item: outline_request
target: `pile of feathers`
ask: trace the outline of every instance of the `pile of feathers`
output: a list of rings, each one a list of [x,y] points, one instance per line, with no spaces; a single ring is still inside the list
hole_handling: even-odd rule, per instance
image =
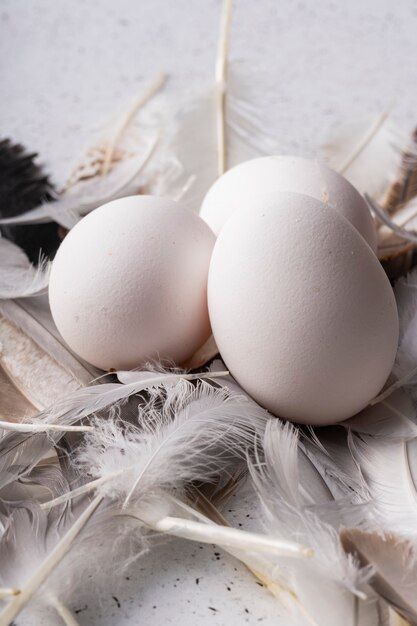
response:
[[[138,193],[165,194],[195,208],[217,176],[217,151],[214,133],[217,89],[206,87],[185,102],[166,102],[162,89],[165,78],[161,74],[117,123],[110,126],[88,151],[60,191],[54,189],[33,156],[7,139],[0,142],[0,504],[0,626],[23,623],[41,624],[46,613],[67,626],[77,625],[73,609],[81,593],[102,593],[112,573],[126,570],[162,537],[177,536],[199,542],[214,543],[242,562],[276,599],[288,625],[332,626],[343,623],[357,626],[417,624],[417,327],[417,270],[413,268],[416,260],[417,186],[416,136],[409,138],[395,128],[386,113],[370,123],[348,129],[321,148],[320,156],[370,198],[378,228],[378,255],[394,285],[400,319],[400,343],[393,373],[382,393],[358,416],[335,426],[314,429],[283,422],[256,404],[234,381],[217,355],[204,351],[187,371],[169,363],[152,362],[135,371],[103,372],[82,361],[65,344],[53,324],[46,295],[51,259],[64,236],[85,214],[111,199]],[[279,151],[260,123],[251,99],[251,82],[230,68],[225,111],[228,165]],[[258,533],[233,528],[221,511],[227,499],[248,482],[260,503],[263,521]]]

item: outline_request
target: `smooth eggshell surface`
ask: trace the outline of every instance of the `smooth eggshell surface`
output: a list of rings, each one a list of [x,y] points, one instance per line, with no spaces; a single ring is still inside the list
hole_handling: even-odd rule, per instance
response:
[[[213,184],[204,198],[200,214],[217,236],[234,211],[257,208],[263,209],[265,201],[269,201],[281,192],[291,192],[304,194],[328,204],[346,217],[361,234],[375,252],[377,245],[376,229],[366,202],[359,193],[344,177],[317,161],[291,156],[269,156],[246,161],[230,169]]]
[[[344,217],[318,200],[300,194],[282,193],[278,207],[270,206],[266,209],[249,209],[235,212],[221,232],[214,248],[209,272],[208,291],[209,311],[214,337],[228,368],[243,388],[263,406],[276,415],[298,422],[319,425],[335,423],[356,414],[380,391],[390,373],[396,353],[398,338],[398,316],[392,288],[378,260],[364,240]]]
[[[211,334],[207,308],[207,277],[210,258],[215,239],[213,233],[199,217],[172,200],[147,196],[134,196],[111,202],[95,210],[78,223],[68,234],[61,245],[54,260],[49,285],[49,297],[52,314],[58,329],[71,348],[85,360],[103,369],[130,369],[153,357],[168,358],[179,364],[193,354]]]

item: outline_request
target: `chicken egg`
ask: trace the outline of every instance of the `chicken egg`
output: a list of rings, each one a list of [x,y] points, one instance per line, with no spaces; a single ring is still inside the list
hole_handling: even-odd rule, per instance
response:
[[[215,238],[212,232],[200,217],[170,199],[147,196],[132,196],[105,204],[82,219],[68,234],[62,243],[53,262],[49,287],[49,299],[53,318],[60,333],[73,351],[87,361],[102,369],[131,369],[152,358],[166,358],[180,364],[194,353],[211,335],[207,306],[207,278],[209,263]]]
[[[345,217],[325,203],[310,196],[293,193],[281,193],[264,206],[253,197],[253,205],[234,212],[217,237],[209,269],[208,290],[209,313],[214,337],[227,367],[246,392],[274,414],[296,422],[318,425],[330,424],[349,418],[364,408],[383,386],[392,369],[398,342],[398,316],[392,288],[379,262],[369,246]]]
[[[204,198],[200,213],[202,217],[217,235],[232,214],[237,210],[255,207],[263,208],[266,202],[274,204],[277,194],[284,192],[293,192],[308,195],[327,204],[345,216],[361,234],[375,252],[377,245],[376,228],[367,204],[361,195],[344,177],[317,161],[291,156],[269,156],[246,161],[230,169],[213,184]]]

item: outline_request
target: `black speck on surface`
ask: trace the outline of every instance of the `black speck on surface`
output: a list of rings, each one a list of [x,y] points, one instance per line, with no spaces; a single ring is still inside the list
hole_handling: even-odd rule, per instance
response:
[[[78,614],[88,609],[88,606],[87,605],[81,608],[77,609],[74,610],[74,614]]]
[[[119,608],[120,610],[121,606],[119,599],[116,596],[112,596],[112,598],[115,602],[118,608]]]
[[[200,578],[196,578],[195,581],[196,584],[198,585],[200,581]]]
[[[216,612],[219,610],[214,607],[208,606],[210,607],[208,607],[211,611]]]

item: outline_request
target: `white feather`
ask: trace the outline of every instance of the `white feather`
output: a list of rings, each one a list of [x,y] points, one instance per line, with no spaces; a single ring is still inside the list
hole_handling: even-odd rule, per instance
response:
[[[160,163],[157,154],[150,169],[155,168],[155,185],[151,185],[151,191],[161,195],[176,196],[179,190],[185,186],[189,180],[193,181],[180,199],[191,209],[198,212],[205,195],[218,176],[218,147],[214,130],[216,122],[216,88],[203,89],[191,98],[187,97],[187,101],[180,104],[172,121],[172,130],[165,149],[160,151]],[[229,94],[226,107],[227,159],[229,168],[243,161],[262,155],[277,152],[277,146],[262,127],[257,111],[248,101],[252,96],[249,80],[234,70],[232,65],[229,72],[228,90]],[[170,176],[163,175],[171,162]]]
[[[45,515],[37,511],[35,506],[28,510],[16,508],[12,513],[8,529],[3,535],[0,545],[2,556],[2,580],[16,579],[21,592],[4,607],[0,614],[0,626],[8,626],[30,601],[55,568],[62,562],[65,556],[71,548],[75,540],[100,504],[100,500],[96,498],[81,514],[77,520],[61,534],[59,530],[59,519],[55,524],[49,525],[49,521]],[[26,550],[22,550],[19,544],[22,540],[26,541]],[[30,540],[30,535],[34,530],[34,538]],[[42,602],[42,596],[37,600]]]
[[[343,422],[343,426],[357,433],[371,435],[376,438],[380,439],[401,441],[405,439],[411,439],[417,436],[416,409],[414,401],[411,398],[403,389],[397,389],[390,394],[385,400],[369,406],[352,418]]]
[[[232,394],[226,389],[216,389],[202,381],[195,388],[189,381],[179,380],[176,385],[165,388],[165,393],[159,389],[151,392],[147,404],[138,406],[138,426],[122,425],[117,419],[96,420],[94,433],[86,437],[84,445],[78,449],[73,461],[82,476],[91,476],[92,482],[69,495],[76,495],[93,487],[103,495],[122,502],[127,498],[145,498],[161,491],[169,492],[193,480],[210,482],[221,472],[231,471],[238,459],[245,458],[246,450],[252,446],[255,432],[261,432],[267,419],[264,414],[254,414],[244,396]]]
[[[387,440],[365,435],[360,436],[352,435],[351,440],[351,450],[355,460],[359,467],[368,487],[369,498],[372,503],[372,515],[373,519],[369,516],[368,522],[378,530],[396,533],[405,537],[417,539],[417,491],[416,487],[417,473],[416,459],[417,439],[405,440]]]
[[[35,295],[46,291],[49,279],[50,265],[49,261],[45,260],[40,260],[38,267],[32,265],[23,250],[13,243],[0,236],[0,299],[9,299],[22,298]]]
[[[370,572],[366,569],[361,569],[352,557],[346,557],[340,544],[337,529],[322,521],[311,505],[307,480],[300,481],[298,437],[296,429],[288,423],[284,424],[278,420],[271,420],[267,426],[263,443],[265,460],[256,466],[251,466],[251,474],[264,511],[266,528],[272,536],[292,538],[312,547],[315,556],[300,567],[296,562],[290,563],[284,560],[279,562],[280,577],[284,571],[291,587],[296,594],[302,610],[297,612],[292,623],[316,624],[322,626],[332,626],[339,622],[341,615],[347,623],[354,623],[358,603],[365,602],[365,591]],[[362,623],[377,623],[367,621],[369,617]]]
[[[399,176],[402,157],[402,153],[408,149],[410,141],[390,120],[388,112],[384,112],[373,120],[362,123],[352,124],[343,129],[334,137],[329,139],[321,148],[320,152],[328,165],[343,175],[357,188],[360,193],[368,193],[374,200],[381,200],[390,185]]]

